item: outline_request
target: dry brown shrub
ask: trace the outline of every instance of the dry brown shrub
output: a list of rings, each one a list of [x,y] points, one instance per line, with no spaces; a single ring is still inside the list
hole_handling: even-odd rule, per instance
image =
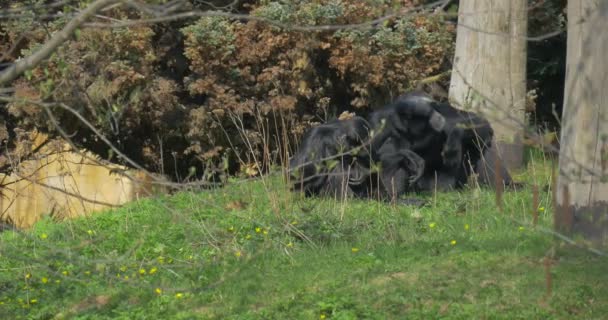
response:
[[[284,155],[283,136],[294,144],[307,127],[338,115],[343,111],[357,110],[361,115],[411,87],[413,81],[443,71],[452,51],[453,30],[437,18],[419,16],[388,21],[372,29],[331,32],[296,32],[253,21],[245,22],[220,18],[204,18],[197,21],[134,27],[127,29],[84,29],[46,62],[33,70],[17,87],[16,97],[61,102],[71,106],[107,136],[117,148],[151,171],[170,173],[185,178],[194,167],[199,177],[207,167],[220,167],[224,159],[229,159],[229,172],[238,172],[239,159],[246,163],[264,159],[258,168],[265,171],[272,156],[269,149]],[[363,1],[345,2],[324,0],[303,2],[296,6],[274,3],[252,5],[253,14],[300,24],[353,23],[363,22],[386,14],[393,7]],[[74,142],[106,158],[117,159],[108,147],[70,113],[54,108],[54,113],[67,132],[76,133]],[[56,134],[46,116],[34,105],[24,104],[18,108],[12,105],[11,115],[18,119],[18,126],[27,129],[32,127],[45,128]],[[117,18],[137,18],[139,14],[127,9],[115,9],[103,14]],[[45,40],[44,33],[41,38],[29,43],[34,45]],[[403,0],[402,5],[411,5],[412,1]]]

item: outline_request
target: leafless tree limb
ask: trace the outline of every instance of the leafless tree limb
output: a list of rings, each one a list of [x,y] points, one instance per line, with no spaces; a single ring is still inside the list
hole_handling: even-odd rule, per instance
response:
[[[0,85],[12,81],[29,69],[37,65],[42,61],[47,58],[62,44],[69,39],[75,30],[81,26],[92,16],[100,10],[109,5],[119,2],[121,0],[96,0],[67,24],[62,30],[56,33],[33,54],[23,59],[18,61],[0,73]]]
[[[38,8],[39,6],[22,6],[24,7],[10,8],[0,10],[0,14],[11,13],[16,13],[21,12],[25,10],[30,10]],[[73,0],[61,0],[59,1],[42,5],[41,7],[48,9],[51,8],[60,7],[70,3],[71,2],[73,2]]]
[[[25,180],[33,184],[38,185],[51,190],[57,191],[64,194],[85,202],[116,208],[121,206],[113,204],[84,197],[80,194],[71,192],[59,187],[54,186],[38,181],[28,176],[25,176],[18,174],[17,175],[20,179]]]
[[[85,23],[84,27],[105,28],[119,28],[137,25],[157,23],[197,17],[209,17],[211,16],[262,22],[288,30],[299,31],[312,31],[317,32],[356,29],[370,27],[379,24],[387,20],[421,11],[438,6],[446,2],[446,0],[442,0],[433,2],[429,4],[416,6],[411,8],[405,8],[396,13],[391,13],[375,19],[361,23],[352,24],[320,25],[301,25],[287,24],[261,17],[245,14],[237,14],[219,11],[205,11],[195,10],[147,19],[128,20],[118,23]]]

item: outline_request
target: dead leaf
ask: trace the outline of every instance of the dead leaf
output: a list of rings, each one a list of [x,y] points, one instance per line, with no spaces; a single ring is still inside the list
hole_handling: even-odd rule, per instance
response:
[[[236,200],[236,201],[229,202],[225,207],[225,210],[243,210],[247,205],[246,203],[240,200]]]
[[[441,306],[439,310],[439,312],[441,315],[445,315],[447,312],[449,308],[450,304],[451,303],[446,303],[442,305]]]
[[[347,111],[343,111],[338,118],[340,120],[349,120],[356,116],[356,115],[357,114],[353,113]]]

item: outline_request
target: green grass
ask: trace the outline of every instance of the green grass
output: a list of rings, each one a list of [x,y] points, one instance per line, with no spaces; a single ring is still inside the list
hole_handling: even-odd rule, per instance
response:
[[[60,223],[46,219],[27,232],[6,232],[0,235],[0,319],[421,319],[600,319],[608,316],[608,260],[581,250],[567,250],[551,236],[532,226],[532,197],[530,189],[506,193],[503,212],[497,210],[493,193],[489,190],[471,189],[425,196],[432,203],[423,209],[384,204],[373,201],[351,200],[345,203],[328,199],[301,199],[289,193],[278,178],[245,182],[234,182],[226,188],[195,193],[188,192],[135,202],[120,209]],[[548,183],[548,167],[532,163],[520,178],[543,186]],[[551,228],[550,194],[546,192],[540,195],[539,227]],[[547,276],[543,261],[552,251],[551,294],[547,295]]]

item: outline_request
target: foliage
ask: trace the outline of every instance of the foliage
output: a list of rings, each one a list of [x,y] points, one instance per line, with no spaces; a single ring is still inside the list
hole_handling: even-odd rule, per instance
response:
[[[554,0],[550,1],[531,1],[530,5],[531,9],[529,13],[529,36],[532,37],[542,36],[553,33],[560,30],[564,30],[561,35],[551,37],[539,44],[531,44],[531,52],[529,59],[545,59],[536,64],[531,64],[532,69],[528,74],[534,79],[551,76],[559,72],[559,68],[562,68],[559,61],[565,54],[565,50],[559,54],[552,50],[550,56],[547,52],[543,52],[543,49],[550,50],[559,43],[565,43],[565,32],[567,25],[565,10],[566,8],[566,1],[560,0]]]
[[[145,25],[128,28],[82,29],[46,62],[28,73],[15,83],[16,97],[60,102],[75,109],[124,153],[151,171],[169,173],[176,179],[202,175],[203,170],[223,168],[235,173],[239,165],[255,162],[265,171],[271,163],[285,158],[288,142],[294,142],[315,119],[327,119],[344,110],[358,108],[363,113],[386,102],[413,85],[413,81],[444,71],[452,51],[453,29],[442,22],[441,16],[422,14],[393,18],[371,28],[342,30],[335,32],[301,32],[260,22],[211,17],[169,24]],[[312,25],[362,23],[408,6],[410,2],[367,1],[359,2],[326,0],[322,1],[300,1],[262,2],[251,5],[251,15],[290,25]],[[75,142],[106,158],[114,157],[115,153],[86,126],[65,109],[53,107],[52,112],[67,133],[76,133]],[[8,109],[16,127],[26,130],[36,127],[55,133],[54,124],[39,105],[24,102],[10,104]],[[1,24],[10,43],[17,43],[20,29],[33,29],[38,37],[30,37],[20,54],[26,55],[47,39],[47,33],[25,21],[11,20]],[[140,15],[129,8],[115,8],[103,14],[113,18],[136,18]],[[54,31],[65,23],[62,19],[48,22],[46,29]]]
[[[536,90],[538,95],[536,102],[536,108],[532,116],[534,123],[540,127],[545,127],[551,131],[560,131],[560,120],[563,101],[566,65],[566,29],[567,25],[566,16],[566,0],[551,0],[549,1],[529,1],[529,11],[528,32],[531,37],[545,36],[561,30],[563,32],[540,41],[532,41],[528,42],[527,72],[528,90]]]

